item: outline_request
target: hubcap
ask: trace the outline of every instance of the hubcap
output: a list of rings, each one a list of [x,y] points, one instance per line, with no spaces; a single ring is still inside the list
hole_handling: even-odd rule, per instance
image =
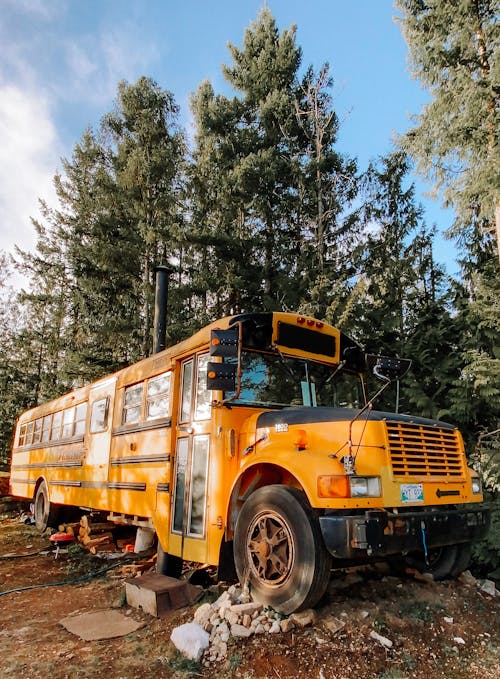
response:
[[[267,512],[257,516],[249,526],[247,546],[248,561],[251,569],[260,581],[267,586],[275,586],[282,585],[291,574],[295,557],[294,543],[290,529],[283,517],[273,512]]]

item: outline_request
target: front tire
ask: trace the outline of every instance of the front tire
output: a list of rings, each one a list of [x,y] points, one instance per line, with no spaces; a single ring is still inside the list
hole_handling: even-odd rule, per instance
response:
[[[235,529],[234,544],[235,567],[241,584],[248,582],[254,599],[272,607],[285,614],[314,606],[325,592],[330,576],[331,557],[324,547],[318,521],[304,494],[296,489],[278,485],[271,485],[256,490],[245,502],[238,517]]]

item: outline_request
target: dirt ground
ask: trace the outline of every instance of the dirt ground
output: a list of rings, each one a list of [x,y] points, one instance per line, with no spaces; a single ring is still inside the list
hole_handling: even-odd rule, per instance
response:
[[[0,509],[0,677],[19,679],[70,679],[100,677],[131,679],[147,677],[198,677],[273,678],[362,679],[445,678],[498,679],[500,675],[500,655],[498,640],[500,599],[484,593],[472,579],[441,583],[416,579],[410,576],[396,577],[379,568],[334,574],[327,594],[316,609],[316,620],[314,625],[284,633],[257,635],[244,639],[230,640],[226,659],[207,666],[182,658],[169,639],[173,627],[192,620],[196,605],[217,598],[217,592],[207,590],[199,603],[159,619],[127,606],[123,578],[116,577],[116,568],[94,579],[65,583],[85,576],[106,564],[76,548],[55,558],[55,553],[29,555],[48,548],[48,539],[20,521],[19,509],[13,504],[6,509]],[[71,614],[101,610],[112,608],[143,623],[139,630],[119,638],[88,642],[68,632],[59,622]],[[345,625],[334,634],[324,625],[333,615]],[[387,648],[369,635],[375,632],[392,642],[392,648]],[[28,588],[55,583],[54,587]]]

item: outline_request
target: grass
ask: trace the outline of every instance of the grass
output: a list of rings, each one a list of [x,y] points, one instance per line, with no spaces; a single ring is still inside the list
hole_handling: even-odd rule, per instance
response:
[[[201,668],[200,663],[194,660],[184,657],[180,652],[176,652],[167,662],[168,667],[174,672],[183,673],[187,674],[190,677],[196,677],[200,672]]]
[[[434,621],[437,614],[444,611],[443,607],[439,604],[419,601],[415,600],[409,600],[401,603],[400,606],[400,614],[404,617],[417,622],[429,623]]]

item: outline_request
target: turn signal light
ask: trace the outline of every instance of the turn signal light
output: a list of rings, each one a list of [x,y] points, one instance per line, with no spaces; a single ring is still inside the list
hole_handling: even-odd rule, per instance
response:
[[[350,486],[348,476],[319,476],[317,483],[319,497],[327,498],[332,497],[345,498],[350,497]]]

